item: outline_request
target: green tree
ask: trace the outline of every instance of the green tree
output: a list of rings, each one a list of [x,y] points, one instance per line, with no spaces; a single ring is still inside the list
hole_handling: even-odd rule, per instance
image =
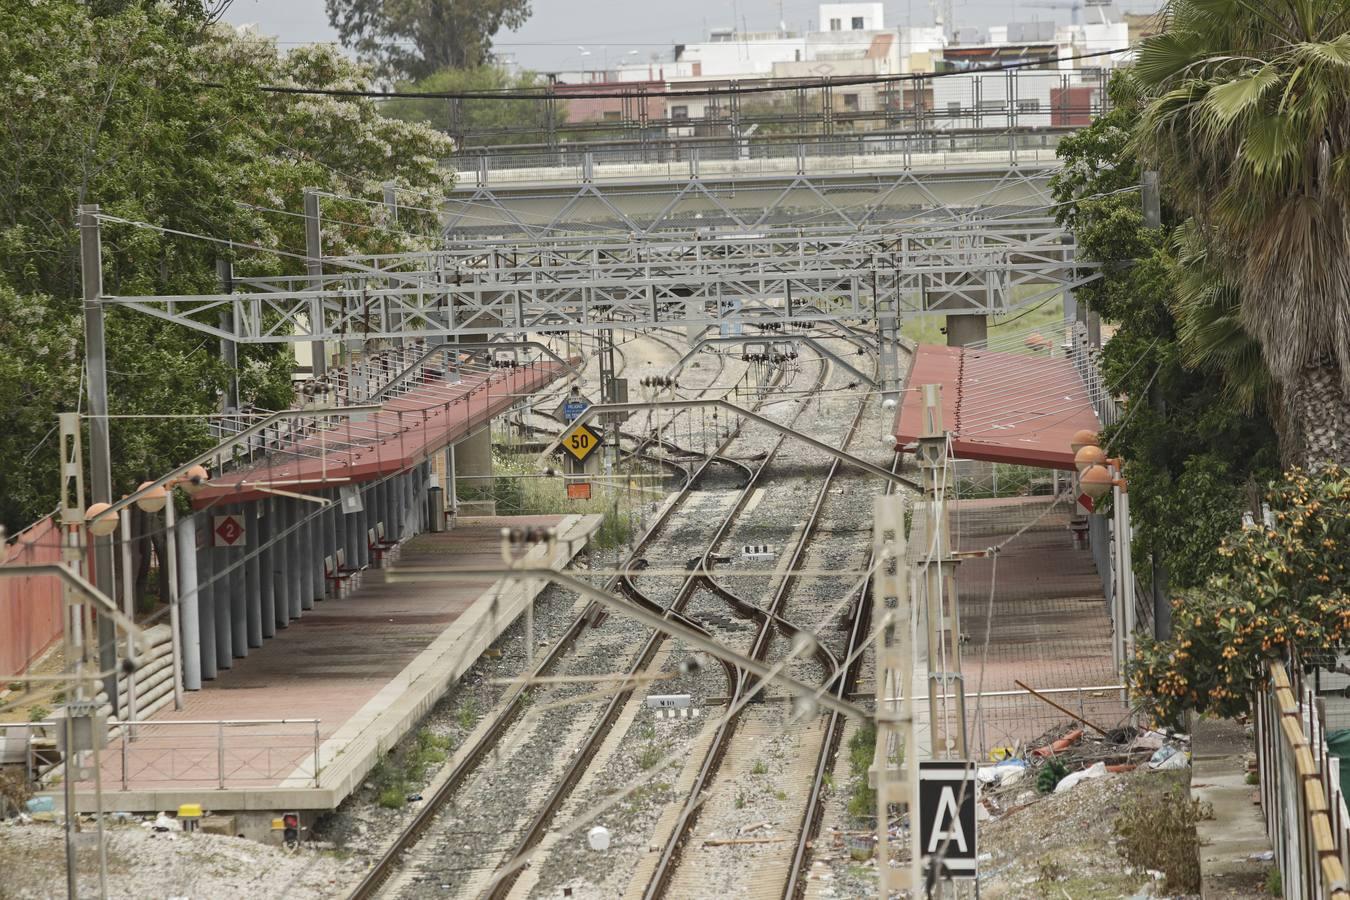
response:
[[[1350,126],[1350,0],[1171,0],[1166,9],[1166,31],[1142,42],[1133,74],[1146,105],[1134,140],[1140,154],[1160,170],[1169,197],[1191,220],[1210,263],[1224,273],[1237,292],[1239,322],[1258,344],[1278,392],[1281,454],[1286,464],[1350,463]]]
[[[1103,265],[1103,277],[1075,291],[1075,298],[1115,327],[1100,356],[1104,380],[1125,405],[1125,416],[1105,434],[1109,451],[1124,458],[1134,521],[1134,557],[1143,583],[1156,579],[1178,589],[1200,584],[1222,566],[1213,549],[1251,505],[1252,484],[1266,483],[1276,472],[1275,444],[1264,391],[1247,383],[1243,403],[1233,382],[1251,378],[1215,347],[1190,338],[1189,331],[1199,330],[1197,307],[1211,308],[1226,296],[1201,279],[1200,266],[1182,267],[1178,253],[1176,209],[1165,207],[1163,229],[1145,229],[1137,190],[1142,172],[1130,139],[1141,117],[1126,80],[1119,77],[1112,82],[1113,109],[1090,126],[1062,140],[1058,151],[1064,165],[1052,184],[1061,223],[1073,231],[1080,254]]]
[[[1350,634],[1350,474],[1332,463],[1312,475],[1295,469],[1274,485],[1266,498],[1271,515],[1270,523],[1232,529],[1216,549],[1225,566],[1201,587],[1188,592],[1176,602],[1173,636],[1164,642],[1142,638],[1129,672],[1132,691],[1159,722],[1175,722],[1181,710],[1192,709],[1227,717],[1246,712],[1252,695],[1266,676],[1265,662],[1285,657],[1292,647],[1305,654],[1336,653]]]
[[[437,162],[451,151],[449,140],[427,127],[385,118],[369,100],[286,96],[258,92],[257,85],[281,83],[357,88],[370,86],[371,74],[330,48],[306,47],[281,56],[274,45],[183,15],[168,5],[129,3],[99,16],[79,0],[0,1],[0,81],[8,98],[7,127],[0,131],[0,422],[0,520],[13,531],[50,511],[57,503],[56,414],[81,405],[83,345],[75,207],[97,201],[105,214],[161,227],[293,252],[304,249],[303,222],[294,215],[306,186],[345,196],[379,197],[381,183],[391,179],[418,196],[417,206],[435,208],[452,178]],[[227,377],[215,339],[150,317],[113,308],[107,314],[110,407],[114,416],[216,412]],[[215,261],[229,256],[240,274],[302,273],[301,260],[120,224],[104,224],[104,290],[122,294],[192,293],[216,291]],[[112,424],[115,494],[209,446],[210,438],[202,421],[187,419],[118,419]],[[403,212],[395,229],[380,207],[365,202],[326,200],[324,241],[328,253],[390,252],[422,245],[415,233],[435,234],[435,215]],[[245,400],[270,409],[289,406],[293,358],[287,349],[244,345],[239,376]]]
[[[377,65],[381,72],[419,79],[446,68],[477,68],[491,60],[491,38],[503,28],[518,29],[531,13],[530,0],[334,0],[325,0],[328,17],[343,43]]]
[[[386,115],[406,121],[426,124],[453,137],[458,147],[543,142],[548,128],[548,110],[543,99],[516,100],[484,98],[468,99],[399,99],[386,102],[380,108]],[[492,92],[538,89],[541,83],[536,73],[526,72],[514,75],[496,64],[467,69],[444,69],[418,81],[399,83],[399,90],[434,92]],[[555,128],[566,121],[566,108],[562,101],[554,101]]]

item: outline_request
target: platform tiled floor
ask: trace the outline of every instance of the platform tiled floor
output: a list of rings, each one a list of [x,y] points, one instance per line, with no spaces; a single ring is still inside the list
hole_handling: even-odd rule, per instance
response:
[[[163,709],[137,728],[132,742],[113,741],[103,753],[103,789],[219,788],[222,764],[229,788],[275,786],[313,759],[316,745],[334,734],[473,604],[492,602],[486,592],[493,581],[386,581],[384,569],[364,572],[358,589],[345,598],[321,601],[295,621],[195,692],[188,692],[183,710]],[[438,534],[424,534],[405,544],[396,566],[403,570],[433,566],[501,563],[499,531],[505,520],[482,520]],[[313,723],[297,721],[225,728],[222,742],[217,725],[167,725],[158,723],[227,720],[300,720],[319,719],[317,740]],[[555,526],[563,517],[516,517],[509,524]]]

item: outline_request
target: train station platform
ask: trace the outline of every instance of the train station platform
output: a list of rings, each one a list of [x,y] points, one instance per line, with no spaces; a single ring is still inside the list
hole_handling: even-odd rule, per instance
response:
[[[101,755],[102,806],[107,811],[152,812],[194,802],[215,811],[325,810],[334,808],[359,785],[381,756],[405,736],[546,585],[541,582],[389,580],[387,574],[433,567],[500,563],[500,529],[506,525],[555,528],[560,540],[550,549],[542,545],[530,549],[530,558],[562,570],[584,546],[601,521],[598,515],[462,519],[447,532],[423,534],[407,542],[392,568],[367,570],[358,586],[344,596],[323,601],[200,690],[188,693],[182,710],[164,709],[112,739]],[[78,782],[78,809],[95,809],[94,783],[90,779]],[[60,789],[51,792],[60,806]]]
[[[1006,352],[976,348],[920,344],[916,350],[907,384],[912,389],[931,384],[940,386],[944,429],[952,434],[952,453],[956,458],[1066,470],[1074,469],[1072,437],[1079,430],[1099,431],[1101,427],[1089,390],[1071,359],[1063,356]],[[894,425],[897,450],[912,448],[925,429],[925,398],[918,389],[905,392]]]

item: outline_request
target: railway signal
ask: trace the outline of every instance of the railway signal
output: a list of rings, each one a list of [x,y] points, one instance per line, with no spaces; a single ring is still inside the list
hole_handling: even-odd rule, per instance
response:
[[[283,843],[286,848],[294,850],[298,846],[300,833],[299,816],[298,812],[287,812],[282,816],[283,834]]]

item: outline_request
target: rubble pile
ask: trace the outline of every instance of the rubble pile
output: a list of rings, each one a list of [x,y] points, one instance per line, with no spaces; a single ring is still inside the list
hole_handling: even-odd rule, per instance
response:
[[[1156,771],[1183,769],[1189,766],[1190,740],[1187,735],[1128,726],[1109,731],[1084,727],[1084,723],[1066,722],[1049,729],[1028,744],[994,749],[990,754],[990,764],[979,767],[976,774],[981,786],[980,802],[992,817],[997,817],[1035,801],[1038,796],[1068,791],[1083,781],[1111,773],[1131,772],[1140,768]]]

